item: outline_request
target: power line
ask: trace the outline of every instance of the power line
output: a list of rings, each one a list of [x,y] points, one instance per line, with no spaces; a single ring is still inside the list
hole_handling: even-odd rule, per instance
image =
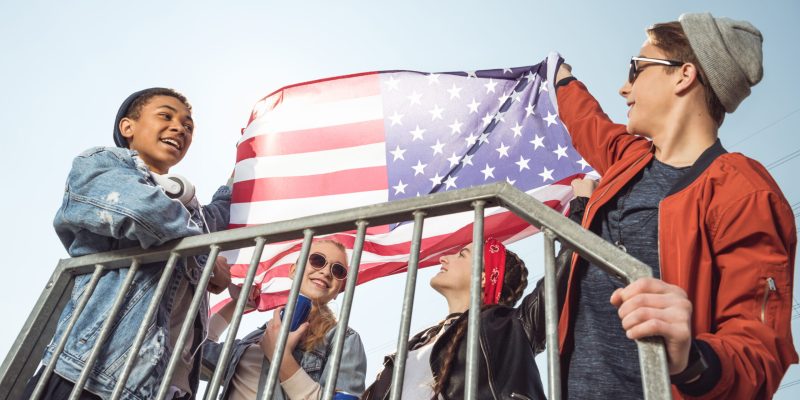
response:
[[[800,149],[798,149],[793,152],[771,163],[766,166],[767,169],[770,170],[783,164],[799,156],[800,156]]]
[[[735,143],[730,147],[735,147],[743,142],[768,129],[774,126],[788,118],[794,114],[800,112],[800,108],[797,108],[779,119],[764,127],[756,131]]]

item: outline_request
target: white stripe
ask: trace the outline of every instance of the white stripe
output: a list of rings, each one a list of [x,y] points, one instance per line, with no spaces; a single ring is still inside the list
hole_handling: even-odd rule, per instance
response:
[[[322,213],[342,210],[346,208],[364,206],[386,202],[388,195],[388,190],[370,191],[315,197],[231,204],[230,215],[230,224],[260,224],[293,219]]]
[[[273,110],[261,115],[248,126],[239,142],[241,142],[254,136],[265,135],[272,133],[311,129],[349,124],[359,122],[383,119],[383,111],[382,96],[376,95],[330,102],[309,104],[308,103],[282,104]]]
[[[234,182],[238,182],[262,178],[317,175],[351,169],[381,166],[386,166],[385,143],[377,143],[338,149],[296,154],[250,158],[237,163]]]

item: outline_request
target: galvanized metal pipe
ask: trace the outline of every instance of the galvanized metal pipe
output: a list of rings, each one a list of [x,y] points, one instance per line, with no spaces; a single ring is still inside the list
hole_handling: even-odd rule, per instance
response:
[[[266,241],[262,236],[255,239],[256,243],[247,273],[237,300],[236,306],[230,322],[228,326],[228,332],[220,354],[211,380],[206,389],[205,400],[215,400],[219,391],[219,386],[227,370],[232,352],[233,345],[235,341],[243,314],[260,261]]]
[[[355,288],[357,281],[361,258],[368,222],[364,220],[356,220],[357,232],[347,278],[343,303],[341,307],[335,335],[334,335],[332,352],[327,362],[329,367],[326,379],[326,383],[323,394],[323,400],[331,400],[335,390],[344,341],[346,334]]]
[[[390,400],[401,400],[405,369],[406,365],[411,317],[412,317],[417,275],[420,255],[421,241],[424,219],[426,213],[423,211],[414,211],[414,227],[412,237],[406,283],[401,314],[400,326],[393,372],[390,395]]]
[[[545,249],[544,248],[545,268],[544,286],[545,294],[545,318],[546,340],[548,367],[548,399],[555,400],[561,400],[561,373],[558,342],[558,302],[555,257],[555,250],[554,235],[548,228],[543,229]]]
[[[481,284],[484,264],[483,250],[484,234],[484,214],[485,200],[472,201],[475,215],[473,227],[473,243],[472,254],[473,260],[471,278],[470,301],[468,320],[466,366],[465,399],[472,400],[477,399],[479,357],[479,337],[482,296]]]
[[[114,400],[121,398],[127,380],[135,364],[139,359],[138,354],[147,332],[150,324],[160,304],[162,297],[171,278],[179,257],[178,253],[173,252],[170,256],[163,270],[157,287],[149,304],[142,322],[138,330],[132,346],[130,350],[122,372],[115,386],[111,399]]]
[[[194,331],[193,325],[198,314],[201,302],[207,295],[206,289],[212,273],[214,264],[221,248],[216,244],[211,244],[208,256],[206,263],[196,288],[179,335],[170,358],[156,398],[162,400],[166,398],[178,363],[182,356],[181,354],[190,334]],[[197,343],[198,347],[201,344]]]
[[[95,363],[116,319],[117,315],[132,284],[134,278],[139,268],[139,259],[133,259],[123,282],[106,319],[102,326],[95,343],[82,371],[70,395],[69,400],[78,400]]]
[[[263,390],[261,400],[266,400],[271,399],[275,391],[278,379],[280,366],[282,361],[290,328],[290,323],[296,308],[296,304],[309,256],[311,246],[314,235],[314,231],[310,229],[304,229],[304,240],[301,252],[297,262],[292,284],[286,306],[284,312],[283,321],[287,321],[287,323],[282,323],[277,343],[271,359],[269,371],[266,382],[266,386]]]
[[[42,394],[47,383],[55,368],[57,361],[64,349],[69,336],[77,320],[80,316],[88,301],[95,289],[104,269],[103,265],[95,265],[95,270],[84,292],[79,301],[76,305],[72,315],[52,355],[51,360],[40,377],[31,396],[31,400],[38,400]]]

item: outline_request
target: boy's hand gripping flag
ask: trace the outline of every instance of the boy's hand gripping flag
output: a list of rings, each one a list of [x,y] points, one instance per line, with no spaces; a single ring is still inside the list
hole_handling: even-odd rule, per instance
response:
[[[592,170],[573,148],[567,132],[557,115],[553,78],[560,59],[554,53],[545,62],[529,67],[450,73],[425,73],[410,71],[385,71],[344,76],[287,86],[270,94],[256,104],[238,145],[231,211],[231,228],[255,225],[501,181],[506,181],[560,212],[565,210],[572,195],[570,181]],[[412,223],[369,228],[359,271],[359,283],[405,271],[409,255]],[[302,241],[266,244],[256,278],[259,310],[266,310],[284,304],[290,284],[288,269],[298,256]],[[473,212],[430,218],[425,221],[419,267],[437,265],[439,256],[470,242]],[[538,230],[503,208],[486,209],[485,234],[509,242],[529,236]],[[253,252],[246,249],[227,253],[234,283],[242,283]],[[356,234],[344,232],[333,236],[351,250]]]

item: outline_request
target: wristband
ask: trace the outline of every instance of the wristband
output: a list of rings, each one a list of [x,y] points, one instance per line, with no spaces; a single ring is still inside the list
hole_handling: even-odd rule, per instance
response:
[[[675,385],[681,385],[701,376],[709,367],[702,353],[693,340],[690,348],[689,357],[689,361],[686,368],[682,372],[670,376],[671,383]]]

